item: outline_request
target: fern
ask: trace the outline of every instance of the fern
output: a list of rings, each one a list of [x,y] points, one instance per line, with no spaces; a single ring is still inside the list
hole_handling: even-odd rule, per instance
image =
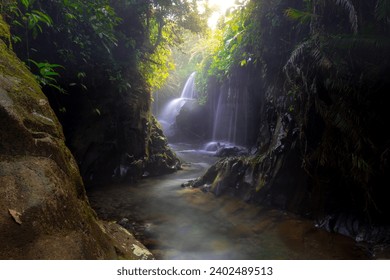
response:
[[[291,54],[287,62],[284,67],[285,71],[286,70],[288,66],[295,66],[298,59],[299,59],[310,44],[312,42],[309,40],[305,41],[304,41],[297,46]]]
[[[356,34],[358,33],[358,21],[357,14],[356,10],[354,6],[351,2],[350,0],[336,0],[336,4],[344,8],[349,14],[349,19],[353,33]]]
[[[28,61],[35,65],[39,72],[35,77],[41,86],[48,86],[54,88],[60,92],[63,93],[65,92],[63,88],[58,85],[57,80],[57,79],[60,75],[56,70],[56,68],[65,68],[61,65],[57,64],[53,64],[46,62],[37,62],[31,59]]]
[[[315,15],[311,13],[304,11],[299,10],[292,8],[287,8],[289,9],[285,10],[285,16],[286,16],[290,19],[298,21],[303,24],[305,23],[309,23],[311,20]]]
[[[375,8],[375,16],[378,21],[383,21],[387,23],[390,23],[390,1],[388,0],[378,0],[378,1]]]

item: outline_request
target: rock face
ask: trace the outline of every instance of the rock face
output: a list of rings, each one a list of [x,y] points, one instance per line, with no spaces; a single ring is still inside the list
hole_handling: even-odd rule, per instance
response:
[[[380,75],[373,80],[364,80],[363,86],[352,95],[326,87],[324,78],[311,77],[310,86],[305,89],[301,84],[295,95],[287,92],[285,87],[287,79],[283,70],[275,65],[276,58],[272,56],[263,68],[280,70],[264,74],[260,66],[252,66],[253,70],[235,69],[232,75],[240,76],[244,71],[251,80],[257,79],[260,83],[251,85],[245,82],[231,81],[238,88],[247,88],[237,95],[244,94],[246,90],[259,99],[250,101],[258,113],[256,121],[257,141],[251,148],[252,155],[248,157],[233,157],[220,160],[201,178],[193,184],[216,194],[231,193],[248,201],[265,204],[318,220],[318,226],[350,236],[360,241],[389,242],[389,226],[388,217],[390,212],[386,184],[389,180],[389,138],[382,133],[383,121],[389,117],[383,104],[387,104],[389,83],[383,80],[384,75]],[[216,90],[211,88],[209,95],[211,104]],[[270,45],[279,43],[270,39],[262,41]],[[311,69],[306,73],[318,71]],[[381,65],[378,61],[372,65]],[[372,89],[371,93],[365,87]],[[278,31],[273,34],[282,34]],[[355,73],[351,70],[347,73]]]
[[[166,173],[170,173],[175,171],[180,168],[180,162],[175,153],[169,148],[168,144],[167,139],[164,135],[161,127],[157,120],[153,116],[151,119],[151,128],[149,140],[148,144],[149,150],[149,155],[147,163],[145,167],[146,174],[148,174],[152,176]]]
[[[142,246],[130,235],[119,230],[114,225],[98,221],[88,202],[76,162],[64,142],[64,137],[61,126],[34,78],[24,65],[17,58],[7,45],[9,36],[6,26],[0,18],[0,141],[0,259],[87,259],[148,258],[144,254],[137,256]],[[130,248],[132,243],[137,246],[136,254]],[[122,246],[124,240],[130,244],[124,250]]]
[[[324,15],[314,17],[309,29],[298,32],[284,15],[292,1],[270,1],[256,6],[250,16],[254,28],[246,36],[256,38],[255,44],[244,45],[243,49],[253,49],[257,62],[244,67],[232,66],[224,81],[208,85],[209,107],[215,108],[218,91],[226,95],[222,103],[227,108],[238,108],[234,101],[246,100],[245,96],[249,93],[249,112],[255,112],[257,117],[253,118],[257,135],[256,144],[249,142],[252,153],[251,157],[235,157],[221,160],[194,184],[218,194],[233,192],[246,200],[264,203],[318,220],[318,226],[353,237],[360,241],[389,242],[389,224],[390,206],[387,193],[390,178],[389,137],[382,132],[388,118],[389,82],[386,78],[389,74],[389,61],[388,42],[373,52],[364,42],[348,47],[340,42],[331,42],[330,38],[343,37],[345,30],[334,2],[319,4],[316,10]],[[376,32],[388,38],[388,29],[382,29],[379,23],[372,23],[371,15],[375,5],[368,5],[359,12],[364,24],[376,26]],[[240,110],[238,121],[245,118],[245,110]],[[222,128],[226,130],[227,125],[222,122]],[[245,129],[238,127],[244,134]]]
[[[299,148],[297,144],[297,131],[294,123],[287,113],[283,115],[275,115],[275,118],[267,116],[272,108],[272,104],[267,104],[268,110],[263,111],[261,126],[259,134],[261,135],[252,155],[227,157],[222,159],[209,169],[206,174],[194,183],[194,187],[201,187],[218,195],[228,193],[241,198],[246,201],[271,205],[275,207],[297,213],[307,213],[312,207],[310,188],[307,175],[301,167],[301,162]]]
[[[206,110],[205,106],[200,106],[196,100],[188,100],[182,107],[178,115],[177,115],[173,130],[175,134],[170,137],[168,136],[170,141],[177,142],[196,142],[205,141],[207,138],[207,132],[210,131],[212,124],[210,121],[210,110]]]
[[[97,90],[92,97],[74,93],[70,94],[67,115],[66,119],[61,119],[69,146],[79,166],[82,177],[86,186],[122,181],[135,181],[141,178],[143,174],[164,174],[172,171],[171,167],[176,168],[179,161],[174,153],[169,149],[166,139],[150,111],[150,94],[146,86],[142,82],[142,78],[134,74],[134,88],[120,94],[113,89],[111,85],[103,85]],[[93,102],[100,110],[98,114],[90,108],[91,101],[87,98],[93,98]]]

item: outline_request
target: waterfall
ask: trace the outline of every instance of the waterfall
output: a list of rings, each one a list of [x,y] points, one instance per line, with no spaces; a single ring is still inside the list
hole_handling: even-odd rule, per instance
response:
[[[196,96],[195,83],[195,76],[196,72],[193,72],[187,80],[179,98],[176,98],[166,104],[159,115],[158,119],[163,127],[164,131],[167,136],[171,136],[173,132],[172,127],[174,124],[177,116],[180,112],[185,103],[191,100],[194,100]]]
[[[222,111],[224,107],[222,103],[223,101],[223,95],[219,93],[218,100],[214,116],[213,125],[212,141],[213,140],[219,140],[220,136],[219,136],[222,125]]]
[[[218,141],[234,143],[237,141],[237,132],[238,120],[240,116],[246,114],[240,111],[239,97],[236,91],[230,87],[226,88],[224,85],[219,92],[217,105],[214,111],[214,118],[212,138],[213,141]]]
[[[246,88],[240,89],[233,88],[228,84],[222,85],[217,93],[213,108],[214,113],[213,122],[212,140],[207,147],[215,147],[214,143],[219,143],[226,146],[233,145],[246,145],[248,141],[248,136],[250,107],[248,95],[249,94]]]
[[[207,144],[204,149],[209,151],[216,150],[220,147],[235,147],[251,145],[253,141],[254,120],[256,112],[253,108],[253,104],[257,100],[250,93],[246,84],[241,82],[241,88],[231,81],[227,81],[210,94],[207,108],[199,109],[195,99],[196,95],[195,84],[195,73],[192,73],[187,80],[179,98],[175,98],[166,104],[161,111],[158,118],[163,127],[165,135],[171,139],[184,139],[191,141],[195,139],[200,139],[209,131],[209,135],[211,142]]]
[[[186,99],[195,99],[196,92],[195,89],[195,76],[196,72],[193,72],[189,77],[186,82],[182,92],[180,98]]]

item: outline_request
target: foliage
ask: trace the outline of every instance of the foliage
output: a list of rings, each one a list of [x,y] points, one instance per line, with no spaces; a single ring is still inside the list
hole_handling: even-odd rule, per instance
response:
[[[101,43],[106,46],[109,42],[113,43],[114,39],[113,30],[113,22],[119,18],[113,18],[113,10],[107,6],[102,6],[102,4],[107,4],[107,1],[96,1],[91,3],[73,0],[59,1],[52,0],[43,2],[38,0],[23,0],[19,1],[7,1],[2,10],[11,26],[12,36],[14,43],[14,49],[18,54],[33,70],[37,69],[36,76],[43,87],[48,86],[57,90],[64,91],[54,80],[60,76],[51,66],[60,64],[66,66],[72,64],[76,59],[70,60],[72,58],[76,58],[80,61],[88,61],[88,54],[91,50],[93,45],[91,37],[99,38]],[[46,73],[55,72],[55,76],[42,75],[47,69]],[[67,75],[75,77],[74,73],[68,71]],[[60,63],[49,63],[46,61],[57,61]],[[61,47],[66,45],[66,48]],[[61,67],[64,69],[68,67]]]
[[[248,37],[248,31],[252,23],[251,22],[249,17],[252,7],[248,5],[242,4],[241,6],[237,6],[234,10],[231,10],[229,16],[228,14],[223,24],[222,34],[219,35],[221,39],[217,50],[213,57],[211,65],[210,64],[209,74],[217,76],[220,79],[227,77],[234,66],[246,66],[249,62],[256,63],[253,60],[253,54],[247,50],[248,44],[252,39]]]
[[[156,91],[154,95],[160,95],[155,99],[159,99],[158,100],[159,105],[165,103],[169,99],[177,97],[180,93],[184,86],[184,85],[190,74],[196,71],[197,65],[202,59],[202,52],[206,50],[205,44],[202,44],[204,36],[201,34],[195,34],[189,31],[185,31],[183,34],[183,42],[179,45],[172,47],[172,63],[174,64],[174,68],[169,72],[169,76],[166,81],[163,87]],[[199,46],[200,54],[195,49]]]
[[[389,24],[390,20],[390,1],[386,0],[378,0],[375,7],[375,16],[378,21],[381,21],[385,23],[385,24]]]
[[[304,0],[304,10],[297,9],[295,8],[291,8],[291,7],[285,10],[285,15],[290,19],[299,21],[301,24],[308,23],[312,20],[312,17],[316,15],[312,13],[313,7],[313,5],[312,0]]]
[[[257,32],[252,32],[259,23],[252,18],[254,12],[261,4],[254,1],[238,1],[236,6],[230,9],[224,18],[220,19],[217,29],[200,41],[194,49],[196,54],[202,53],[202,59],[198,66],[197,85],[203,100],[207,99],[206,93],[207,89],[207,84],[210,77],[216,77],[219,83],[231,76],[235,69],[255,65],[258,61],[257,59],[260,46],[258,39],[260,34]]]
[[[1,14],[12,18],[12,25],[16,25],[26,29],[27,31],[31,31],[34,38],[38,37],[38,34],[43,32],[43,25],[48,26],[52,26],[53,22],[49,15],[39,10],[33,8],[34,0],[19,0],[21,1],[13,0],[3,0],[1,3]],[[20,41],[20,37],[13,37],[14,41]]]
[[[149,18],[148,12],[146,15],[146,28],[148,32],[150,40],[145,45],[146,51],[142,58],[145,60],[141,62],[141,71],[151,87],[153,92],[159,89],[165,84],[170,72],[174,69],[174,63],[172,60],[172,49],[176,48],[183,43],[182,39],[186,29],[192,32],[200,32],[206,29],[207,14],[199,15],[196,1],[164,1],[158,1],[154,7],[154,18]]]
[[[174,69],[174,65],[171,59],[171,50],[162,46],[158,46],[154,52],[148,56],[148,58],[143,60],[140,65],[140,70],[146,82],[150,87],[152,91],[160,89],[165,83],[169,75],[169,72]]]
[[[171,59],[171,48],[180,43],[182,30],[187,29],[198,32],[205,29],[206,18],[198,15],[196,1],[143,1],[137,0],[127,1],[123,0],[119,1],[102,0],[94,1],[68,0],[19,0],[10,1],[2,0],[1,12],[11,26],[16,53],[29,64],[33,61],[39,61],[43,63],[55,61],[52,65],[59,64],[64,66],[56,78],[61,78],[61,87],[74,92],[75,88],[91,90],[104,81],[107,81],[120,92],[130,91],[133,83],[128,76],[129,69],[139,71],[150,88],[154,90],[162,86],[173,67]],[[44,86],[55,84],[47,83],[47,79],[40,79]],[[37,76],[41,76],[38,67],[34,67],[38,70]],[[84,74],[80,79],[79,72]]]
[[[303,140],[309,143],[313,133],[309,130],[313,125],[313,109],[323,122],[320,140],[316,145],[308,144],[304,151],[305,163],[310,165],[310,172],[317,172],[321,168],[331,168],[341,174],[344,181],[344,189],[338,190],[354,197],[354,203],[365,207],[364,211],[374,216],[387,210],[381,195],[382,191],[378,185],[378,178],[383,178],[380,170],[387,168],[383,156],[388,148],[387,139],[381,139],[380,134],[374,127],[381,124],[387,113],[379,103],[387,100],[388,83],[382,78],[388,76],[390,60],[388,51],[390,44],[388,22],[383,21],[383,16],[378,17],[378,6],[382,7],[380,14],[386,14],[386,9],[381,0],[375,4],[362,1],[338,1],[332,2],[318,1],[313,7],[309,33],[306,35],[306,39],[298,43],[287,62],[285,68],[290,87],[299,101],[297,117],[303,123],[302,130]],[[353,193],[347,189],[350,185],[355,186]]]
[[[211,75],[209,71],[211,65],[213,61],[214,55],[218,52],[222,39],[222,30],[218,29],[208,33],[197,42],[193,47],[191,57],[198,57],[200,61],[197,66],[196,85],[201,99],[206,100],[207,88],[208,80]]]
[[[56,78],[60,75],[53,69],[61,66],[56,64],[51,64],[47,62],[42,62],[38,63],[31,59],[30,58],[30,38],[27,38],[30,32],[32,39],[36,39],[38,35],[42,33],[44,27],[49,27],[53,26],[53,20],[49,15],[42,11],[33,8],[34,0],[21,0],[19,1],[2,1],[2,5],[1,12],[4,16],[8,17],[12,24],[12,25],[17,27],[24,31],[24,40],[26,51],[27,63],[29,66],[31,61],[40,70],[37,72],[36,77],[41,86],[48,86],[56,89],[61,92],[65,91],[57,84]],[[12,34],[12,40],[14,43],[18,43],[22,41],[22,36],[16,34]],[[11,46],[11,39],[10,44]]]
[[[350,0],[336,0],[336,4],[342,7],[348,12],[349,16],[349,20],[351,25],[351,29],[352,29],[354,34],[356,34],[358,31],[358,22],[357,13],[354,6]]]
[[[60,75],[56,70],[56,68],[63,68],[61,65],[57,64],[53,64],[46,62],[37,62],[31,59],[29,61],[34,65],[35,65],[38,70],[39,75],[36,75],[36,78],[40,85],[44,86],[48,86],[56,89],[61,92],[64,92],[64,88],[63,90],[59,85],[58,86],[57,79]]]
[[[390,212],[379,180],[387,180],[384,172],[389,170],[388,159],[390,138],[381,136],[381,129],[388,117],[386,107],[389,100],[388,93],[389,82],[384,78],[389,76],[390,20],[390,0],[367,1],[359,0],[298,0],[294,1],[280,0],[251,1],[229,13],[207,45],[209,53],[202,62],[198,81],[204,94],[207,94],[206,84],[211,79],[218,79],[219,83],[236,81],[238,74],[243,72],[255,79],[261,80],[262,86],[268,102],[274,103],[278,100],[277,110],[294,115],[300,131],[299,140],[302,151],[302,165],[314,180],[318,181],[318,187],[323,192],[343,200],[350,199],[337,205],[374,215]]]

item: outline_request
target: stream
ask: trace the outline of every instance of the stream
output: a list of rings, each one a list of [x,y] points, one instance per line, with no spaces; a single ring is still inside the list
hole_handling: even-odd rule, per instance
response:
[[[276,259],[367,259],[367,255],[352,239],[316,228],[313,222],[281,211],[248,204],[228,196],[217,197],[211,193],[205,193],[195,188],[182,188],[181,184],[202,175],[205,171],[217,158],[208,153],[200,151],[188,145],[182,144],[171,146],[183,162],[183,169],[175,173],[163,176],[143,179],[134,184],[116,184],[88,189],[88,196],[91,204],[101,219],[117,221],[135,235],[154,255],[156,259]]]

